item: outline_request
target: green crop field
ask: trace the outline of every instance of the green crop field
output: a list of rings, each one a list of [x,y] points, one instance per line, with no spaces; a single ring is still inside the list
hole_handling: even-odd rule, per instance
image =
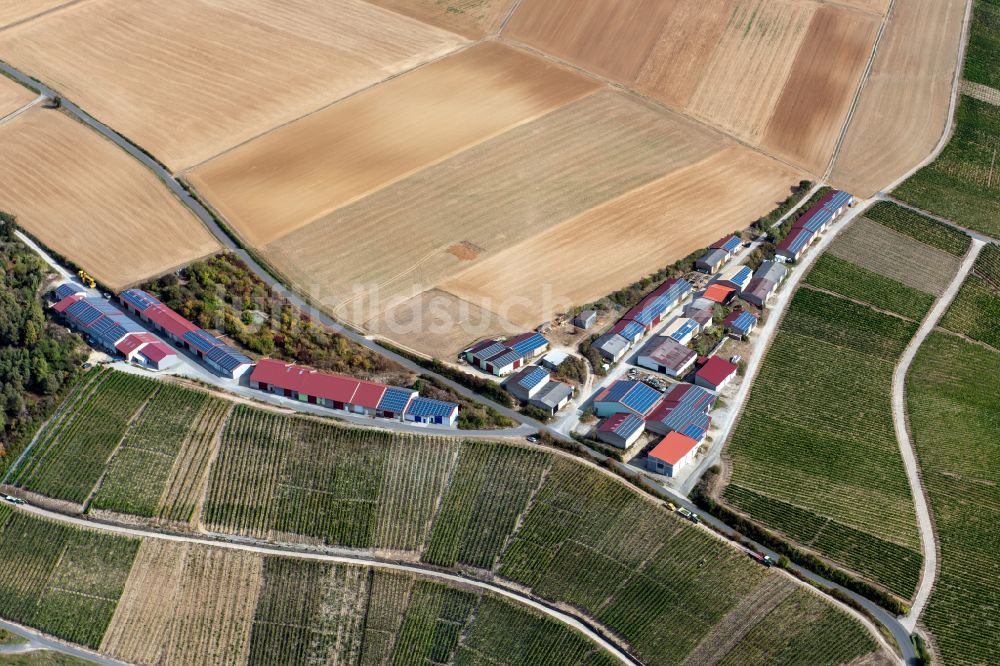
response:
[[[933,333],[920,349],[907,379],[907,396],[911,430],[935,522],[940,551],[940,573],[922,620],[932,633],[944,664],[963,665],[1000,663],[1000,644],[996,639],[1000,614],[1000,548],[1000,437],[1000,391],[996,391],[996,378],[1000,376],[1000,354],[947,334]]]
[[[0,612],[4,618],[29,625],[61,638],[95,648],[99,645],[121,595],[139,544],[138,540],[79,530],[18,514],[8,519],[0,535]]]
[[[917,321],[921,320],[933,305],[934,297],[832,255],[826,252],[817,261],[805,280],[805,284],[835,292],[846,297],[886,310]]]
[[[956,115],[956,131],[949,144],[935,161],[919,171],[893,191],[893,197],[967,227],[1000,238],[1000,127],[1000,107],[962,95]]]
[[[911,237],[926,244],[958,257],[964,256],[971,245],[971,237],[954,228],[888,201],[879,201],[865,211],[865,217],[897,232]]]
[[[862,574],[906,599],[912,595],[919,579],[921,559],[912,499],[893,430],[891,406],[891,381],[895,363],[918,325],[821,292],[801,288],[794,296],[790,308],[767,355],[727,449],[733,465],[733,476],[723,495],[729,503],[801,543]]]
[[[941,327],[954,332],[962,334],[1000,350],[1000,246],[989,244],[983,247],[973,269],[940,323]]]
[[[965,63],[964,78],[1000,90],[1000,69],[997,58],[1000,51],[1000,0],[976,0]]]

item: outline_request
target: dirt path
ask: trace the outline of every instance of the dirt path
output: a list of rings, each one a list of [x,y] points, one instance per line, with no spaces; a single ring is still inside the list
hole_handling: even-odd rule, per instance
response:
[[[938,556],[934,527],[916,458],[915,448],[908,429],[905,388],[906,377],[918,350],[951,304],[985,243],[975,238],[954,279],[945,291],[937,300],[900,358],[894,372],[892,387],[892,400],[893,420],[897,438],[912,494],[920,533],[923,567],[920,583],[909,613],[900,622],[912,632],[929,598],[936,579]]]

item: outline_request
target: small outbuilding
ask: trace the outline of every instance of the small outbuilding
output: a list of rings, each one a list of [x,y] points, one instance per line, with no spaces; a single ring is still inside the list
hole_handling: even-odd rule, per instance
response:
[[[573,320],[573,325],[584,330],[589,329],[596,322],[597,312],[593,310],[584,310],[577,315]]]
[[[728,384],[736,374],[738,369],[736,365],[718,356],[711,356],[706,362],[697,372],[695,376],[695,381],[696,385],[713,390],[720,393]]]
[[[567,352],[560,350],[552,350],[545,354],[540,361],[541,365],[555,371],[569,356]]]
[[[649,452],[647,460],[647,469],[652,472],[670,477],[674,477],[694,460],[699,446],[699,441],[675,431],[669,433]]]
[[[696,269],[711,275],[717,272],[725,263],[729,258],[730,254],[723,249],[712,249],[707,252],[695,262]]]
[[[626,449],[637,441],[645,429],[644,421],[633,414],[615,414],[608,418],[600,424],[597,430],[597,436],[599,440],[621,449]]]
[[[516,398],[522,402],[526,402],[535,396],[549,381],[551,376],[548,369],[538,366],[527,366],[510,377],[505,384],[506,389]]]
[[[701,330],[701,326],[695,319],[684,317],[676,317],[664,330],[662,335],[671,338],[682,345],[688,344]]]
[[[749,335],[757,326],[759,319],[755,314],[748,311],[740,310],[734,310],[731,314],[727,316],[723,322],[723,326],[733,338],[742,339]]]
[[[540,390],[531,398],[527,402],[528,405],[542,410],[554,415],[568,403],[572,397],[573,393],[573,388],[567,383],[555,380],[550,380],[544,384]]]
[[[615,333],[608,333],[598,338],[591,344],[606,361],[612,363],[618,362],[623,357],[630,347],[630,342],[623,337]]]
[[[708,286],[704,293],[704,298],[719,304],[728,304],[736,295],[736,290],[732,287],[719,283],[713,283]]]
[[[744,289],[749,283],[753,276],[753,271],[749,266],[743,265],[739,265],[730,267],[721,273],[715,281],[739,290]]]

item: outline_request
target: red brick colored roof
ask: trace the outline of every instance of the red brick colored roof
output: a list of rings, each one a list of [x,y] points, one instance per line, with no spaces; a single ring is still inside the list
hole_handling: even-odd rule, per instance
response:
[[[115,347],[119,352],[126,356],[144,344],[160,342],[157,337],[147,332],[141,333],[132,333],[128,335],[116,344]]]
[[[737,371],[737,366],[730,362],[717,356],[712,356],[695,375],[714,386],[718,386]]]
[[[323,373],[309,367],[296,365],[273,359],[263,359],[257,363],[250,377],[251,381],[262,383],[285,389],[293,390],[305,395],[369,408],[375,410],[387,386],[330,373]]]
[[[64,298],[53,306],[53,310],[61,315],[72,304],[84,298],[83,294],[74,294]]]
[[[675,465],[694,448],[698,446],[698,442],[690,437],[677,432],[670,432],[649,452],[649,457],[655,458],[671,465]]]
[[[712,283],[706,290],[703,297],[718,303],[725,303],[736,291],[734,288],[723,285],[719,283]]]
[[[156,341],[148,344],[141,348],[139,353],[147,358],[152,362],[157,363],[170,356],[174,356],[175,352],[168,346],[164,342]]]
[[[182,338],[185,333],[201,330],[199,328],[176,312],[162,304],[158,304],[152,306],[143,312],[143,316],[178,338]]]

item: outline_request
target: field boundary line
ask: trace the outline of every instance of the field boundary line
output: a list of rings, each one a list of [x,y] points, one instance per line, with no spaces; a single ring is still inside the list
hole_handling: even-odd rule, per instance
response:
[[[2,26],[0,26],[0,33],[20,26],[40,18],[51,14],[60,12],[73,6],[90,1],[88,0],[69,0],[62,4]]]
[[[918,214],[922,216],[944,224],[965,234],[975,240],[978,240],[985,243],[1000,244],[1000,240],[986,234],[962,226],[950,220],[897,199],[888,194],[878,194],[877,198],[889,202]]]
[[[953,301],[969,273],[985,243],[975,238],[953,280],[932,307],[901,356],[893,374],[892,389],[892,407],[894,428],[908,478],[919,528],[923,561],[921,578],[911,607],[900,623],[912,632],[929,598],[936,581],[939,565],[939,545],[935,532],[933,518],[917,460],[916,448],[908,426],[908,412],[906,408],[906,377],[918,351]]]

